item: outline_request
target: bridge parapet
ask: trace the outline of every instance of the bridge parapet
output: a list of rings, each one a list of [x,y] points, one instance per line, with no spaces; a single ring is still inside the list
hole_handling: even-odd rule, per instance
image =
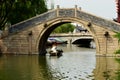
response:
[[[58,8],[54,10],[51,10],[47,12],[40,15],[38,15],[34,17],[27,20],[21,22],[17,24],[13,25],[12,26],[9,30],[10,33],[19,32],[21,30],[22,30],[27,27],[33,27],[38,24],[43,23],[47,23],[45,22],[59,17],[64,18],[69,17],[74,18],[72,17],[79,18],[82,20],[87,21],[90,23],[92,23],[100,26],[103,27],[111,29],[115,31],[120,31],[120,24],[116,23],[116,22],[104,19],[96,16],[92,14],[90,14],[81,10],[82,9],[77,8],[77,6],[74,8],[68,8],[70,9],[64,8],[62,9]]]
[[[81,19],[89,22],[89,23],[93,24],[106,28],[108,28],[115,31],[120,31],[120,24],[116,23],[117,22],[112,21],[99,17],[92,14],[90,14],[86,12],[80,11],[78,9],[77,13],[77,17]]]
[[[60,33],[56,34],[51,34],[50,37],[83,37],[81,36],[88,37],[92,37],[92,34],[88,33],[90,34],[84,33],[67,33],[69,34],[65,33]]]
[[[18,32],[22,30],[27,27],[33,27],[38,24],[43,23],[44,23],[48,20],[50,20],[56,18],[57,16],[56,10],[51,10],[53,11],[49,11],[40,15],[38,15],[34,17],[27,20],[21,22],[14,25],[12,25],[12,26],[9,30],[10,33]]]

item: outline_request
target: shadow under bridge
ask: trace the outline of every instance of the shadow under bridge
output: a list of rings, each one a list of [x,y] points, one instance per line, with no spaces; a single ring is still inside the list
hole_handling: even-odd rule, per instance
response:
[[[91,47],[95,45],[95,43],[93,37],[79,37],[75,38],[76,37],[72,38],[71,37],[71,42],[72,44],[76,44],[81,47]]]

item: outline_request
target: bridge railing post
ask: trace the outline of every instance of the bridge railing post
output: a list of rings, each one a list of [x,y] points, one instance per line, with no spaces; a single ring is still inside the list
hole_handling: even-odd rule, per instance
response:
[[[59,9],[60,9],[59,5],[57,5],[57,17],[59,17]]]
[[[79,7],[79,11],[80,10],[83,8]]]
[[[77,17],[77,5],[75,5],[75,17]]]

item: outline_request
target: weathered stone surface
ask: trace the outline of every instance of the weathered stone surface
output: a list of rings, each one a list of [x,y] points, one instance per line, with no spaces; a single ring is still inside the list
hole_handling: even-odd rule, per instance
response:
[[[69,16],[74,17],[75,15],[75,9],[60,9],[59,12],[59,16],[62,17],[71,17]]]
[[[3,42],[0,44],[5,48],[0,48],[5,50],[1,51],[4,53],[13,54],[44,54],[45,50],[45,44],[48,37],[51,32],[59,25],[64,23],[65,22],[76,22],[80,24],[84,25],[84,26],[93,36],[96,43],[96,50],[97,54],[113,54],[119,47],[118,40],[114,37],[115,32],[119,32],[120,30],[120,24],[98,17],[82,11],[78,9],[79,10],[73,9],[54,9],[56,10],[49,11],[43,14],[39,15],[35,17],[19,23],[12,26],[2,39]],[[109,34],[109,38],[105,37],[105,32],[108,32]]]
[[[112,30],[120,31],[120,25],[116,23],[115,25],[115,22],[107,20],[104,19],[93,15],[89,14],[85,12],[81,11],[78,10],[77,13],[77,17],[83,20],[90,22],[94,24],[102,27],[111,29]]]

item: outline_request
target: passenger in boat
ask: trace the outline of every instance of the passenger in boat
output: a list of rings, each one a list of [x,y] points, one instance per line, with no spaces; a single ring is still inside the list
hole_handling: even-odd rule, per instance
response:
[[[55,53],[57,52],[57,43],[54,43],[52,46],[51,51]]]

